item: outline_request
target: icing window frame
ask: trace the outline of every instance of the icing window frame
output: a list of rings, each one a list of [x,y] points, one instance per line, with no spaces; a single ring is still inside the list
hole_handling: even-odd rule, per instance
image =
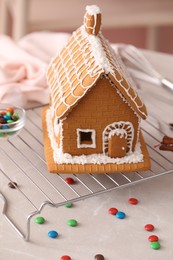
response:
[[[96,148],[96,133],[95,129],[83,129],[77,128],[77,148]],[[85,132],[86,134],[86,140],[85,137]]]

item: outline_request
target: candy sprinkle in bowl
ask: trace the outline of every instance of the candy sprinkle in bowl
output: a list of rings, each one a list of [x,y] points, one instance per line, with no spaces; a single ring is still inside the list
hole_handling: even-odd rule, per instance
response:
[[[26,118],[26,114],[24,109],[20,107],[14,105],[2,103],[0,103],[0,139],[9,138],[19,133],[22,128],[24,127]]]

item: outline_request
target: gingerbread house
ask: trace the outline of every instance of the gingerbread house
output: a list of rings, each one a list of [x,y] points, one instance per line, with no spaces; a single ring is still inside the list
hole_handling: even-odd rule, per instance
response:
[[[103,36],[100,28],[101,24],[101,12],[97,6],[87,6],[84,18],[84,24],[73,33],[63,50],[54,57],[49,66],[47,74],[47,78],[50,89],[50,103],[48,107],[44,108],[43,115],[43,122],[45,146],[46,157],[48,168],[50,172],[78,173],[89,172],[98,173],[124,171],[132,171],[148,169],[150,166],[148,153],[141,133],[140,126],[141,118],[146,120],[147,114],[145,105],[135,90],[135,85],[126,70],[120,58],[114,51],[107,40]]]

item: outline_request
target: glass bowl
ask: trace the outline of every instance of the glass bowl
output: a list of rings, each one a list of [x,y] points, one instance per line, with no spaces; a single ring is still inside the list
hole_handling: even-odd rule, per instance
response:
[[[24,109],[20,107],[10,104],[0,103],[0,139],[9,138],[18,134],[23,127],[24,127],[26,118],[26,114]]]

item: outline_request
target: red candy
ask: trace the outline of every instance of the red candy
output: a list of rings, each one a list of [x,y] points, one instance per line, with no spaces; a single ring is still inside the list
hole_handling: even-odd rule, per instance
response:
[[[111,208],[108,210],[109,214],[116,215],[116,213],[119,211],[115,208]]]
[[[65,179],[66,183],[70,184],[74,184],[75,182],[73,178],[69,177],[68,177]]]
[[[67,255],[65,255],[61,257],[61,260],[71,260],[71,257]]]
[[[146,231],[153,231],[154,230],[154,226],[151,224],[146,224],[144,227]]]
[[[6,113],[6,111],[0,111],[0,112],[1,115],[5,115]]]
[[[151,242],[155,242],[159,240],[158,236],[154,235],[152,235],[148,237],[148,240]]]
[[[131,204],[136,205],[138,202],[139,201],[135,198],[129,198],[128,202]]]

